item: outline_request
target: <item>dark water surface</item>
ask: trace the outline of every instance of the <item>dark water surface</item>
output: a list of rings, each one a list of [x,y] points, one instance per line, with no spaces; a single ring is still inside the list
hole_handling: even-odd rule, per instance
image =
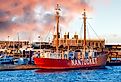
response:
[[[102,69],[86,70],[78,70],[62,71],[51,71],[35,70],[28,70],[6,71],[0,71],[0,82],[121,82],[121,66],[106,66],[106,69]]]

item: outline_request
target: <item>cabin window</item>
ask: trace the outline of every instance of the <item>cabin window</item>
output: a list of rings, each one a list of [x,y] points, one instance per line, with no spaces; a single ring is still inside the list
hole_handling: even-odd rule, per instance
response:
[[[100,43],[100,47],[102,47],[102,43]]]
[[[76,44],[78,41],[79,40],[76,40]]]
[[[94,46],[94,42],[92,42],[93,47]]]
[[[64,40],[64,43],[66,43],[66,40]]]
[[[96,43],[96,47],[98,47],[98,43]]]
[[[88,42],[88,46],[90,46],[90,42]]]

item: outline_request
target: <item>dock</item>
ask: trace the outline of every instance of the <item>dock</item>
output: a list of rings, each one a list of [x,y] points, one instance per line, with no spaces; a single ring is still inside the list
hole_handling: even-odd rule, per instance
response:
[[[7,71],[20,70],[31,70],[38,69],[40,68],[35,65],[0,65],[0,71]]]

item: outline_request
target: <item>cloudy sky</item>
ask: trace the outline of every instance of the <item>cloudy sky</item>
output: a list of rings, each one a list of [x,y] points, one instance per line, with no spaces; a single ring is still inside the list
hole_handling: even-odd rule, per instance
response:
[[[37,36],[38,37],[40,35],[43,41],[44,40],[48,40],[48,38],[52,39],[52,36],[54,32],[55,24],[55,8],[57,3],[61,4],[60,5],[61,10],[60,15],[61,15],[60,22],[60,28],[61,34],[65,34],[64,33],[69,31],[71,36],[76,32],[77,34],[81,35],[83,31],[82,26],[83,21],[82,18],[83,9],[86,9],[88,18],[87,21],[88,22],[87,27],[88,28],[87,32],[90,31],[92,32],[87,34],[87,35],[92,36],[98,37],[105,38],[107,43],[121,43],[121,34],[120,30],[121,24],[121,8],[120,6],[121,0],[116,0],[118,1],[112,0],[0,0],[0,40],[8,40],[8,36],[10,36],[9,39],[12,40],[17,40],[17,37],[19,34],[20,40],[38,40]],[[95,32],[92,31],[92,27],[95,31]]]

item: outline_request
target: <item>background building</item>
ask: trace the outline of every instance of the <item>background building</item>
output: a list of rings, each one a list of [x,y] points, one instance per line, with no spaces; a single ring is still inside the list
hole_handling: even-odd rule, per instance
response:
[[[5,49],[18,48],[23,48],[21,47],[29,45],[29,41],[0,41],[0,49],[4,49],[7,48]]]
[[[83,39],[79,39],[77,34],[76,33],[72,39],[69,38],[69,34],[70,33],[66,34],[65,33],[64,38],[59,38],[59,47],[68,47],[69,45],[69,48],[75,48],[80,47],[78,48],[83,48]],[[96,48],[105,48],[105,39],[87,39],[87,43],[86,41],[87,47]],[[56,40],[57,42],[56,37],[56,36],[55,34],[52,42],[52,46],[54,46],[55,48],[56,44]],[[59,34],[59,36],[60,36],[60,35]]]

